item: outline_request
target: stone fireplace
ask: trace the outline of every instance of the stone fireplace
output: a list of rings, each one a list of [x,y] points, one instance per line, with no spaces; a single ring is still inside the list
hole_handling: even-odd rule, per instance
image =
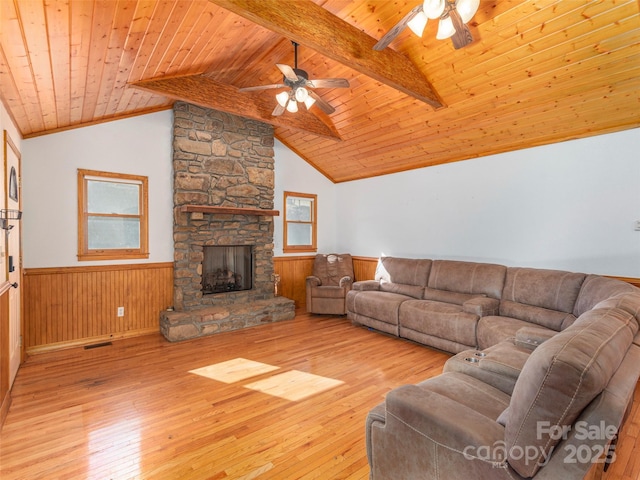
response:
[[[177,101],[174,106],[173,166],[174,172],[174,307],[161,313],[160,324],[162,334],[171,341],[182,340],[295,317],[294,301],[274,295],[273,246],[273,209],[274,187],[273,128],[268,124]]]

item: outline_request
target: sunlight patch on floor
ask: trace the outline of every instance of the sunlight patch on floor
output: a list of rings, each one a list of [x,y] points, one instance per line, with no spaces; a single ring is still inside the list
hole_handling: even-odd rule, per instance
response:
[[[264,393],[286,399],[292,401],[297,401],[335,387],[345,382],[308,373],[293,370],[291,371],[275,375],[268,378],[244,385],[247,388]]]
[[[242,358],[237,358],[231,360],[207,366],[189,371],[192,373],[225,383],[230,384],[279,369],[278,367],[263,363],[249,360]]]

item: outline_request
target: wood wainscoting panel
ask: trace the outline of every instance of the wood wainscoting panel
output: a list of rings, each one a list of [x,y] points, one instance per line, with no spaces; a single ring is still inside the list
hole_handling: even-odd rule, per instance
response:
[[[355,280],[358,281],[373,280],[375,276],[375,273],[378,261],[378,258],[370,257],[354,256],[353,261]]]
[[[304,255],[306,256],[299,256],[274,257],[274,273],[280,276],[280,288],[279,295],[294,300],[296,308],[303,308],[306,304],[306,277],[312,275],[315,256]]]
[[[24,273],[24,340],[27,353],[87,344],[159,331],[159,317],[161,311],[173,304],[173,262],[162,263],[27,269]],[[124,307],[124,316],[117,317],[117,307]]]

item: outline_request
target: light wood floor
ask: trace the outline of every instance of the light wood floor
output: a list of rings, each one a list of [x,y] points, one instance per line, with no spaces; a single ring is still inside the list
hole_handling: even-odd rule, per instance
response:
[[[294,320],[221,334],[199,340],[170,344],[157,334],[114,342],[112,346],[89,349],[75,349],[31,356],[22,366],[13,389],[13,402],[0,435],[0,477],[4,479],[286,479],[368,479],[363,421],[369,409],[382,401],[389,389],[439,374],[448,355],[417,345],[350,325],[348,319],[300,314]],[[640,471],[640,413],[636,403],[619,442],[618,459],[604,479],[636,479]],[[271,383],[278,374],[283,380],[276,390]],[[271,385],[272,389],[256,390],[256,384]],[[636,391],[636,401],[640,403],[640,390]]]

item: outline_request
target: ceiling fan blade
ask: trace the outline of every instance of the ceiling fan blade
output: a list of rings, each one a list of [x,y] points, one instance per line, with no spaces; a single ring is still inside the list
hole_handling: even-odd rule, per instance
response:
[[[276,64],[276,65],[287,79],[293,82],[297,82],[298,81],[298,77],[294,71],[293,68],[287,65],[283,64]]]
[[[348,88],[350,85],[348,80],[343,78],[329,78],[325,79],[317,79],[311,80],[306,82],[306,85],[312,88]]]
[[[270,89],[272,89],[283,88],[287,86],[283,84],[269,84],[271,85],[267,85],[248,87],[240,88],[239,91],[244,92],[252,91],[256,91]]]
[[[278,103],[274,109],[272,113],[272,116],[278,116],[283,114],[285,110],[285,107],[282,106]]]
[[[453,25],[455,29],[455,33],[451,38],[453,45],[455,49],[460,49],[473,42],[473,37],[468,27],[464,23],[459,13],[454,6],[449,13]]]
[[[374,45],[373,49],[378,51],[382,50],[388,46],[399,34],[416,15],[423,10],[423,4],[421,3],[415,7],[408,13],[395,25]]]
[[[313,91],[309,91],[309,95],[314,99],[316,100],[315,105],[316,105],[324,112],[329,115],[335,112],[335,108],[334,108]]]

